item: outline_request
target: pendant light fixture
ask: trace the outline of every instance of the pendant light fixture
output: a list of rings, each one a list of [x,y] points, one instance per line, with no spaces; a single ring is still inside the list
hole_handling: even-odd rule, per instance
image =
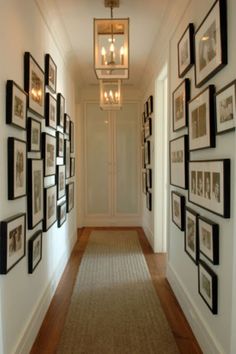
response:
[[[100,105],[101,109],[106,110],[117,110],[121,109],[121,80],[111,80],[103,81],[105,80],[100,80]]]

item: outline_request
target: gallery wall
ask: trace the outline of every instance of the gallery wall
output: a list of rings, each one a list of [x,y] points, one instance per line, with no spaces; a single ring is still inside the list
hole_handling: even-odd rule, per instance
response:
[[[1,148],[0,155],[0,178],[1,182],[0,195],[0,221],[5,219],[21,212],[27,212],[27,201],[25,197],[14,200],[8,200],[7,191],[8,185],[7,162],[7,137],[15,137],[26,141],[26,132],[9,125],[5,124],[6,108],[6,80],[14,80],[19,86],[24,87],[24,52],[29,51],[44,71],[44,58],[46,53],[50,54],[57,66],[57,92],[61,92],[65,98],[65,110],[74,121],[76,117],[75,88],[70,68],[67,62],[66,42],[55,40],[56,36],[48,27],[47,23],[35,1],[28,0],[22,1],[12,0],[1,3],[1,21],[0,26],[1,40],[0,97],[1,126],[0,133]],[[69,256],[76,239],[77,224],[76,219],[76,206],[67,215],[67,220],[60,229],[56,222],[47,232],[43,232],[43,240],[42,259],[33,273],[28,274],[28,240],[35,232],[42,229],[42,222],[32,230],[26,229],[26,255],[20,262],[5,275],[0,275],[0,353],[7,354],[19,352],[24,353],[28,352],[35,338]],[[41,119],[42,129],[55,136],[55,131],[45,127],[44,119]],[[54,176],[44,179],[45,186],[55,182]],[[39,119],[30,112],[29,116]],[[70,178],[67,182],[76,180],[74,178]]]

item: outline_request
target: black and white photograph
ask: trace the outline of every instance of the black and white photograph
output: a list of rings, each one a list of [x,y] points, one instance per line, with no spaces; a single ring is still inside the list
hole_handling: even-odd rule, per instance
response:
[[[181,137],[174,139],[170,141],[170,184],[181,188],[186,189],[188,188],[188,171],[187,167],[188,159],[188,136],[186,135],[181,136]]]
[[[200,260],[199,262],[198,269],[198,291],[200,295],[206,304],[213,314],[217,314],[218,310],[218,280],[217,276],[212,270],[204,261]]]
[[[44,72],[36,61],[29,52],[25,52],[24,63],[24,88],[28,95],[28,108],[34,113],[38,115],[42,118],[44,117],[45,104],[44,100],[45,94],[45,89],[44,82],[45,78],[44,76]]]
[[[177,48],[178,52],[178,73],[179,77],[183,77],[187,73],[194,63],[194,27],[193,23],[190,23],[187,27],[179,41],[178,44]]]
[[[33,229],[37,224],[43,220],[43,164],[43,160],[30,159],[28,162],[28,192],[27,196],[28,202],[28,229]]]
[[[31,274],[32,274],[40,262],[42,258],[42,232],[43,231],[39,230],[29,239],[28,244],[28,273]]]
[[[57,157],[62,157],[63,159],[64,155],[64,134],[58,131],[56,132],[57,146]]]
[[[65,100],[64,96],[60,93],[58,93],[57,96],[57,125],[62,128],[63,128],[64,131],[64,122],[65,106]]]
[[[224,87],[216,93],[216,132],[217,134],[221,134],[232,130],[235,130],[236,110],[236,80],[234,80],[234,81]]]
[[[65,196],[66,192],[66,184],[65,169],[65,165],[58,165],[57,168],[57,176],[56,174],[57,180],[57,198],[58,200]]]
[[[149,138],[152,134],[152,120],[150,117],[146,119],[144,126],[144,137],[145,139]]]
[[[172,191],[171,196],[172,216],[172,220],[175,225],[182,231],[186,230],[185,229],[185,197],[179,193],[175,191]]]
[[[189,147],[190,151],[203,149],[215,147],[215,130],[214,107],[214,97],[215,89],[213,85],[209,85],[205,90],[200,93],[191,100],[188,105],[189,115]]]
[[[145,141],[144,146],[144,161],[145,165],[149,165],[151,162],[151,145],[150,141]]]
[[[71,121],[70,117],[66,112],[64,115],[64,133],[69,139],[70,131],[70,121]]]
[[[67,213],[69,213],[74,207],[74,182],[70,182],[70,183],[66,185],[66,193],[67,209]]]
[[[149,191],[147,191],[146,196],[146,206],[149,211],[152,211],[152,193]]]
[[[76,158],[72,157],[70,159],[70,177],[74,177],[75,175],[75,159]]]
[[[186,207],[185,210],[185,251],[194,262],[196,264],[198,263],[199,257],[199,250],[198,231],[198,224],[197,222],[198,214],[194,211],[188,207]]]
[[[45,57],[45,85],[54,93],[56,92],[57,80],[57,67],[54,61],[50,55],[51,54],[46,54]]]
[[[199,249],[200,253],[206,257],[209,261],[215,265],[219,265],[219,226],[217,223],[213,222],[208,219],[201,216],[199,216],[198,219],[199,241]]]
[[[41,122],[33,118],[29,117],[27,120],[27,140],[28,152],[40,152],[41,150]]]
[[[190,98],[190,83],[189,79],[185,79],[175,90],[172,95],[173,123],[173,131],[177,131],[188,126],[188,105],[187,105]]]
[[[64,140],[64,163],[66,167],[66,179],[69,178],[70,178],[70,141],[68,140]]]
[[[44,232],[48,231],[49,228],[56,222],[57,218],[57,186],[56,184],[54,185],[44,189],[44,211],[43,230]]]
[[[26,142],[9,136],[8,141],[8,199],[11,200],[26,196]]]
[[[55,98],[49,93],[47,91],[45,98],[45,118],[46,126],[47,126],[55,130],[56,130],[57,124],[57,118],[56,114],[57,110],[57,102]]]
[[[44,160],[44,176],[48,176],[55,175],[56,171],[56,137],[46,133],[43,133],[42,136],[43,149],[42,149]]]
[[[70,144],[70,153],[74,153],[74,123],[71,119],[70,121],[70,132],[69,136]]]
[[[192,161],[189,162],[189,201],[210,211],[225,218],[230,218],[230,159],[223,159],[222,160]]]
[[[58,225],[59,229],[65,222],[67,217],[67,205],[66,201],[56,207],[58,208]]]
[[[200,25],[197,29],[195,33],[195,83],[196,87],[200,87],[207,81],[211,78],[221,69],[227,64],[227,29],[226,6],[226,0],[217,0],[213,5],[204,19]]]
[[[8,80],[6,86],[6,123],[25,130],[26,129],[27,111],[27,102],[28,94],[18,85],[12,80]]]

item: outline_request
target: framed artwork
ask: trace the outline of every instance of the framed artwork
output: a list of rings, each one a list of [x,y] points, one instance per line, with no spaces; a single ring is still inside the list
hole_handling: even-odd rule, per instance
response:
[[[189,157],[188,148],[188,135],[184,135],[178,138],[177,138],[170,141],[170,149],[169,147],[170,153],[170,184],[181,188],[186,189],[188,188],[188,170],[187,165]]]
[[[47,91],[45,99],[45,114],[46,126],[50,127],[56,130],[57,124],[56,111],[57,113],[57,102],[55,98],[49,93]]]
[[[40,152],[41,150],[41,122],[40,122],[37,120],[32,118],[28,118],[27,121],[27,138],[28,152]]]
[[[11,200],[26,196],[26,142],[9,136],[8,141],[8,199]]]
[[[146,171],[147,176],[146,180],[146,184],[147,188],[152,188],[152,169],[148,168]]]
[[[223,160],[189,161],[189,188],[188,197],[189,201],[199,206],[225,218],[230,218],[230,159],[221,159]]]
[[[148,104],[148,113],[149,115],[153,113],[153,97],[154,96],[150,95],[147,102]]]
[[[28,95],[28,108],[34,113],[38,115],[42,118],[44,117],[44,111],[45,107],[44,100],[45,94],[44,79],[44,73],[43,71],[36,61],[29,52],[25,52],[24,61],[24,88]]]
[[[28,229],[32,229],[43,220],[43,160],[30,159],[28,162],[28,219]]]
[[[64,162],[66,169],[66,179],[70,177],[70,141],[66,140],[64,140],[64,152],[65,150],[64,158]]]
[[[143,171],[142,174],[142,192],[145,194],[147,194],[147,175],[146,171]]]
[[[65,173],[65,165],[58,165],[57,168],[57,198],[58,200],[65,196],[66,192],[66,185],[65,180],[66,182]]]
[[[74,122],[70,120],[70,132],[69,136],[70,142],[70,153],[74,153]]]
[[[179,193],[175,191],[172,191],[171,194],[172,215],[172,220],[175,225],[182,231],[186,230],[185,229],[185,197]]]
[[[190,151],[202,149],[206,148],[215,147],[215,131],[214,108],[214,96],[215,90],[214,85],[210,85],[203,91],[196,96],[188,102],[189,118],[189,147]]]
[[[187,27],[180,39],[177,46],[178,54],[178,76],[182,78],[187,73],[194,63],[194,27],[193,23],[190,23]]]
[[[152,120],[150,117],[146,119],[144,126],[144,138],[146,139],[152,135]]]
[[[216,133],[219,134],[227,132],[231,130],[235,130],[236,110],[236,80],[234,80],[234,81],[224,87],[219,91],[216,94]]]
[[[147,100],[144,104],[144,113],[146,119],[148,116],[148,103]]]
[[[142,169],[146,168],[145,167],[145,147],[142,147],[141,150],[141,158],[142,162],[141,160],[142,164]]]
[[[195,83],[196,87],[200,87],[207,81],[211,78],[223,67],[227,64],[227,25],[226,4],[226,0],[216,0],[208,13],[198,28],[195,33]]]
[[[146,206],[149,211],[152,211],[152,194],[148,191],[147,190],[146,197]]]
[[[57,76],[57,67],[50,54],[46,54],[45,57],[45,85],[54,93],[56,92]]]
[[[44,133],[42,135],[43,150],[44,164],[44,176],[48,176],[55,175],[56,171],[56,138],[50,134]]]
[[[57,186],[56,184],[54,185],[44,189],[44,211],[43,230],[44,232],[48,231],[49,228],[56,222],[57,218]]]
[[[70,159],[70,177],[74,177],[75,175],[75,159],[76,158],[72,157]]]
[[[26,232],[26,213],[20,213],[10,218],[3,220],[0,225],[0,274],[6,274],[25,256]]]
[[[67,215],[67,213],[66,209],[67,205],[66,201],[62,203],[63,204],[58,205],[58,226],[59,228],[65,223]]]
[[[67,205],[67,213],[69,213],[74,207],[74,182],[70,182],[70,183],[66,185],[66,196],[67,198],[66,197]]]
[[[64,122],[65,106],[65,100],[64,96],[60,93],[58,93],[57,96],[57,125],[62,128],[64,129]]]
[[[143,127],[141,130],[141,146],[144,146],[145,138],[145,130]]]
[[[198,269],[198,291],[200,295],[206,304],[213,314],[217,314],[218,308],[217,310],[218,304],[218,280],[217,276],[204,261],[200,260],[199,262]]]
[[[188,207],[185,207],[185,251],[193,261],[197,264],[199,259],[199,250],[198,231],[198,224],[197,222],[198,214],[194,211]]]
[[[183,80],[173,93],[172,95],[173,123],[173,131],[177,131],[188,126],[188,102],[190,98],[190,80],[188,79]]]
[[[42,258],[42,230],[38,231],[29,239],[28,244],[28,273],[32,274],[40,262]]]
[[[143,127],[146,119],[145,112],[143,112],[142,115],[142,125]]]
[[[209,261],[216,265],[220,264],[219,263],[219,225],[199,215],[198,219],[199,241],[199,249],[200,253],[204,255]]]
[[[57,148],[57,157],[64,157],[64,134],[58,131],[56,132]]]
[[[151,163],[151,156],[150,141],[145,141],[144,146],[144,159],[145,165],[147,165]]]
[[[68,135],[69,137],[70,133],[70,120],[71,122],[70,117],[66,112],[64,115],[64,134]]]
[[[12,80],[8,80],[6,86],[6,124],[10,124],[22,129],[26,129],[27,111],[27,104],[28,94],[19,86]]]

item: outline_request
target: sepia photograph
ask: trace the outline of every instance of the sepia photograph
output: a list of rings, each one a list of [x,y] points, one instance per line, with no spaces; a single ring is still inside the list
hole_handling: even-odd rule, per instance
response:
[[[64,163],[66,167],[66,179],[70,178],[70,141],[68,140],[64,140],[64,152],[65,150],[64,159]]]
[[[152,134],[152,120],[150,117],[146,119],[144,127],[144,135],[145,139],[149,138]]]
[[[57,148],[57,155],[55,156],[60,157],[64,157],[64,134],[58,131],[56,132]]]
[[[185,251],[194,262],[196,264],[198,263],[199,255],[199,251],[198,232],[198,225],[197,220],[198,214],[194,211],[188,207],[186,207],[185,210]]]
[[[56,111],[57,109],[57,102],[55,98],[49,93],[47,91],[45,98],[45,118],[46,126],[47,126],[53,129],[56,129],[57,125]]]
[[[50,54],[46,54],[45,57],[45,85],[54,93],[56,92],[57,78],[57,67]]]
[[[26,129],[27,113],[27,102],[28,94],[18,85],[12,80],[8,80],[6,86],[6,123],[25,130]]]
[[[194,27],[193,23],[190,23],[187,27],[183,34],[178,43],[177,49],[178,53],[178,73],[179,77],[184,77],[184,76],[194,63]]]
[[[43,133],[42,136],[43,149],[44,167],[44,176],[48,176],[55,175],[56,171],[56,137],[46,133]]]
[[[65,196],[66,192],[66,184],[65,169],[65,165],[58,165],[57,168],[56,180],[57,182],[57,200],[58,200]]]
[[[69,139],[70,131],[70,117],[66,112],[64,115],[64,134],[66,134]]]
[[[66,206],[66,201],[62,203],[63,204],[58,205],[58,227],[60,228],[65,222],[67,217]]]
[[[199,241],[199,249],[200,253],[206,257],[212,264],[217,265],[219,264],[219,225],[199,215],[198,219]]]
[[[74,182],[70,182],[70,183],[66,185],[66,193],[67,209],[67,213],[69,213],[74,207]]]
[[[8,199],[11,200],[26,196],[26,142],[9,136],[8,141]]]
[[[236,82],[234,79],[234,81],[224,87],[219,91],[216,94],[216,132],[217,134],[221,134],[232,130],[235,130],[236,108]]]
[[[45,232],[56,222],[57,218],[57,188],[56,184],[54,185],[44,189],[44,212],[43,227],[43,231]]]
[[[41,122],[40,122],[37,120],[29,117],[27,120],[27,138],[28,152],[40,152],[41,150]]]
[[[31,274],[32,274],[40,262],[42,258],[42,232],[43,231],[39,230],[29,239],[28,244],[28,273]]]
[[[199,262],[198,269],[198,291],[200,295],[206,304],[213,314],[217,314],[218,308],[218,280],[217,276],[204,261],[200,260]]]
[[[172,217],[172,222],[182,231],[184,231],[185,227],[185,197],[179,193],[175,191],[173,191],[172,190],[171,195]]]
[[[75,175],[75,159],[76,158],[72,157],[70,159],[70,177],[74,177]]]
[[[145,141],[144,146],[144,160],[145,166],[150,164],[151,162],[151,148],[150,144],[151,145],[150,141]]]
[[[173,121],[173,131],[177,131],[188,126],[188,102],[190,98],[190,81],[189,79],[185,79],[175,90],[172,95],[172,107],[173,113],[172,111]]]
[[[28,229],[33,229],[43,218],[43,160],[29,159],[28,162],[28,192],[27,196],[28,204]]]
[[[169,147],[170,155],[170,184],[181,188],[186,189],[188,188],[188,171],[187,167],[188,159],[188,136],[186,135],[181,136],[181,137],[174,139],[170,141],[170,149]]]
[[[64,96],[60,93],[58,93],[57,96],[57,125],[62,128],[63,128],[64,131],[64,122],[65,106],[65,100]]]

